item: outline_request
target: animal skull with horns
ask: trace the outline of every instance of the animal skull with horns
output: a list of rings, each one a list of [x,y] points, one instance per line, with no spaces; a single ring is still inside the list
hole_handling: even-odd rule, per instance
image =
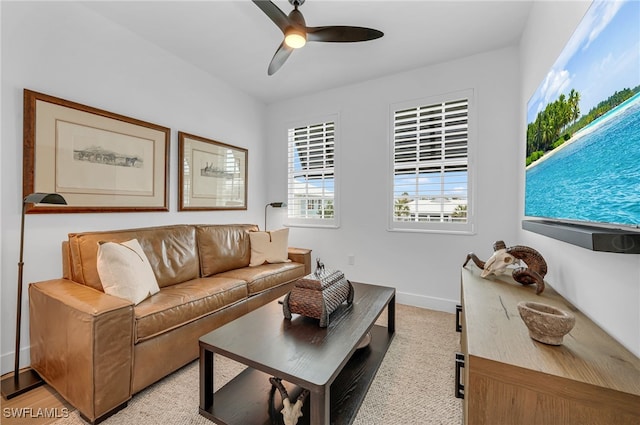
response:
[[[309,391],[305,389],[299,394],[294,404],[290,400],[286,389],[282,383],[280,378],[272,377],[268,379],[273,386],[279,390],[283,403],[283,408],[281,411],[285,425],[296,425],[298,420],[302,415],[302,409],[304,401],[309,394]]]
[[[517,245],[507,248],[504,242],[500,240],[495,242],[493,246],[494,252],[492,256],[485,262],[481,261],[474,253],[469,253],[466,258],[463,267],[471,260],[482,270],[481,277],[485,278],[490,275],[497,275],[505,273],[509,270],[512,270],[512,276],[514,280],[524,285],[536,284],[536,295],[542,293],[545,287],[544,278],[547,272],[547,266],[546,262],[540,253],[534,249],[526,246]],[[521,261],[525,263],[527,267],[518,267],[513,269],[506,269],[511,265],[520,265]]]

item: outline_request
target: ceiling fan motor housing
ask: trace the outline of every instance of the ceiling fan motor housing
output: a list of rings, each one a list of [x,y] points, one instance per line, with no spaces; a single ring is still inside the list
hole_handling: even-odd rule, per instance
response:
[[[305,27],[306,27],[306,23],[302,13],[296,8],[290,12],[288,16],[291,23],[295,25],[300,26],[300,29],[304,31]]]

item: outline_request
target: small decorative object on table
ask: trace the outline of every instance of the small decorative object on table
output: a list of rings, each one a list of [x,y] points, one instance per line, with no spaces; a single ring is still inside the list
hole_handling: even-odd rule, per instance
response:
[[[535,340],[550,345],[561,345],[565,334],[569,333],[575,324],[575,316],[571,313],[559,309],[550,305],[540,303],[523,301],[518,303],[517,307],[521,317],[529,330],[530,337]]]
[[[512,268],[512,276],[514,280],[524,285],[536,284],[536,294],[541,294],[545,287],[544,278],[547,272],[547,265],[542,255],[537,251],[531,247],[518,245],[507,248],[504,241],[500,240],[495,242],[493,246],[494,254],[488,259],[486,263],[480,260],[473,252],[468,254],[464,263],[463,268],[471,260],[482,270],[481,277],[484,278],[492,274],[496,275],[505,273],[509,265],[519,265],[521,261],[525,263],[527,267],[522,267]]]
[[[320,320],[319,327],[327,327],[329,323],[329,315],[341,304],[346,301],[350,306],[353,302],[354,290],[352,284],[345,277],[343,272],[336,270],[326,270],[318,258],[316,271],[296,281],[292,290],[288,293],[283,301],[283,311],[285,319],[291,319],[293,313],[315,318]]]

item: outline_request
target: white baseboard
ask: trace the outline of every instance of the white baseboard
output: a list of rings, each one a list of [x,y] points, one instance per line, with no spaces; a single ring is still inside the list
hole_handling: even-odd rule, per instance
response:
[[[0,356],[0,374],[3,374],[14,371],[15,360],[14,353],[12,350],[11,352],[5,353]],[[30,347],[22,347],[20,350],[20,361],[19,368],[23,368],[30,365]]]
[[[396,303],[402,304],[444,312],[455,313],[457,304],[459,304],[459,300],[453,300],[427,296],[403,292],[396,292]]]

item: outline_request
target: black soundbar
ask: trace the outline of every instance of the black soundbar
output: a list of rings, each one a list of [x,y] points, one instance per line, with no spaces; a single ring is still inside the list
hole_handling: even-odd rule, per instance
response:
[[[640,254],[640,229],[637,231],[613,228],[600,227],[582,224],[566,223],[547,220],[522,220],[522,227],[523,229],[595,251],[618,253],[636,254]]]

